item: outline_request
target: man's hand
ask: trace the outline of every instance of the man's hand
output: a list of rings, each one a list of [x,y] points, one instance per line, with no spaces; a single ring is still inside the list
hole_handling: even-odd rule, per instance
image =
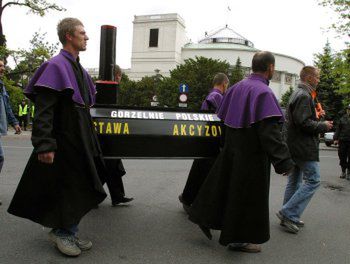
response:
[[[21,134],[21,130],[22,131],[20,126],[17,124],[15,126],[14,124],[15,134]]]
[[[48,152],[46,153],[39,153],[38,155],[38,159],[40,162],[48,164],[52,164],[54,160],[55,152]]]
[[[328,131],[333,128],[333,121],[326,121],[323,123],[325,123],[327,127],[327,131]]]

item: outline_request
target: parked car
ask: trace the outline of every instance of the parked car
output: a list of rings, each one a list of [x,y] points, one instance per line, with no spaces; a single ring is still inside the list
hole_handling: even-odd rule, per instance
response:
[[[328,146],[332,146],[330,145],[334,144],[334,139],[333,139],[335,132],[326,132],[324,135],[324,141],[327,147]]]

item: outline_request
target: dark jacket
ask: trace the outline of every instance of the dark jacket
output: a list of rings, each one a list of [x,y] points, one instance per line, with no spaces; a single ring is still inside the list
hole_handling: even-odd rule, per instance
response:
[[[344,115],[343,115],[341,119],[340,119],[336,129],[336,132],[334,136],[334,140],[345,141],[350,141],[350,117],[346,114]]]
[[[300,83],[297,88],[293,93],[290,98],[287,110],[287,142],[291,155],[294,160],[309,161],[319,161],[319,134],[328,131],[327,126],[325,122],[318,121],[316,117],[315,103],[311,95],[311,88],[305,84]]]

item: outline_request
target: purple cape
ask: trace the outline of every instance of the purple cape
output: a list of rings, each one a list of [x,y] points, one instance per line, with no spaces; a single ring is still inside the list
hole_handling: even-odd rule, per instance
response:
[[[275,96],[268,85],[269,82],[262,76],[258,74],[251,74],[250,76],[231,87],[224,96],[221,106],[218,111],[218,117],[228,126],[234,128],[244,128],[251,127],[251,125],[264,119],[271,117],[276,117],[280,118],[280,121],[284,121],[283,114]]]
[[[213,88],[207,96],[203,102],[201,106],[201,110],[209,110],[210,106],[211,106],[216,109],[215,110],[215,111],[220,107],[222,100],[223,96],[220,90]]]
[[[58,55],[52,58],[48,61],[42,64],[36,72],[30,81],[24,92],[27,97],[31,99],[35,97],[36,91],[36,87],[44,87],[58,91],[62,91],[66,89],[70,89],[74,91],[73,92],[72,100],[79,104],[85,105],[80,92],[75,74],[74,73],[72,66],[69,60],[76,61],[74,57],[67,51],[62,49]],[[96,89],[91,78],[88,74],[85,69],[83,69],[84,77],[88,84],[89,90],[90,101],[94,104],[95,100]]]

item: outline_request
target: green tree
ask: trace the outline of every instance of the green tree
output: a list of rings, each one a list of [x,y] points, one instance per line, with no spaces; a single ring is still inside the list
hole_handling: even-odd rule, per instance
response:
[[[327,7],[329,7],[334,10],[337,14],[338,18],[337,22],[331,25],[331,28],[335,29],[340,35],[345,35],[350,36],[350,1],[348,0],[319,0],[320,5]]]
[[[54,10],[61,11],[65,10],[64,8],[57,5],[53,3],[50,3],[44,0],[20,0],[6,1],[0,0],[0,46],[5,46],[6,42],[6,38],[3,31],[2,16],[4,11],[8,8],[12,6],[16,6],[25,7],[29,9],[28,13],[32,13],[38,15],[43,16],[50,10]]]
[[[232,70],[230,78],[230,86],[235,84],[236,83],[240,81],[244,78],[244,70],[241,64],[241,61],[239,57],[238,57],[235,65]]]
[[[342,96],[343,100],[343,105],[346,106],[350,104],[350,48],[347,49],[337,54],[334,65],[335,65],[335,73],[340,80],[338,93]]]
[[[341,80],[340,77],[335,70],[335,59],[333,54],[329,43],[327,42],[323,50],[323,54],[317,54],[316,57],[315,64],[320,70],[320,81],[317,90],[318,97],[326,113],[326,118],[334,120],[340,117],[338,114],[343,108],[342,100],[342,96],[338,92],[340,85]]]
[[[292,86],[290,86],[288,90],[282,95],[280,105],[283,107],[287,107],[289,100],[289,99],[292,94],[294,90]]]
[[[17,108],[20,103],[25,97],[21,88],[17,87],[13,81],[4,77],[3,77],[2,81],[3,81],[10,98],[10,103],[15,114],[17,113]]]
[[[160,104],[164,104],[170,107],[177,107],[178,101],[179,92],[179,88],[180,84],[186,84],[189,86],[188,101],[188,108],[198,110],[200,109],[201,104],[208,92],[212,87],[212,80],[216,73],[221,72],[228,74],[229,68],[229,64],[225,61],[221,61],[203,57],[196,57],[193,59],[191,58],[186,60],[183,64],[178,65],[174,70],[170,71],[170,79],[166,78],[160,85],[162,88],[157,94]]]
[[[156,93],[156,86],[159,81],[157,76],[153,76],[149,77],[150,76],[143,77],[139,82],[132,81],[123,75],[120,87],[118,98],[118,105],[129,106],[146,107],[150,107],[152,98]]]
[[[16,64],[15,69],[8,74],[18,85],[23,88],[27,85],[29,79],[40,66],[43,62],[51,58],[55,54],[58,49],[58,43],[51,44],[45,40],[46,36],[46,33],[35,32],[30,42],[30,46],[28,50],[22,49],[13,53],[13,58]]]

